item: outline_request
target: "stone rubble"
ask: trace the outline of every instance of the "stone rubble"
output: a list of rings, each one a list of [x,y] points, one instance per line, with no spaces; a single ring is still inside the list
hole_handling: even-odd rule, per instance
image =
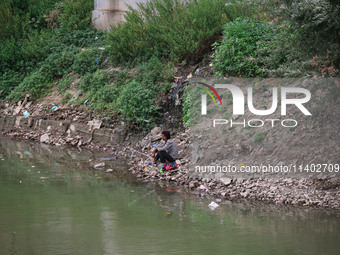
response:
[[[159,182],[160,181],[187,188],[189,191],[201,197],[206,197],[211,196],[215,198],[231,200],[248,198],[246,199],[265,201],[277,204],[285,204],[307,206],[318,206],[336,209],[340,209],[340,182],[337,178],[322,180],[315,180],[303,178],[256,178],[251,178],[247,180],[242,178],[234,179],[224,177],[213,179],[193,177],[189,171],[189,147],[190,141],[188,131],[177,135],[173,140],[179,145],[179,160],[176,161],[178,165],[177,169],[160,173],[159,170],[160,166],[150,165],[145,158],[137,157],[133,157],[129,162],[131,166],[130,171],[143,181]],[[151,137],[160,130],[152,130],[143,140],[141,144],[136,144],[142,146],[141,150],[150,154],[153,148],[151,143],[143,143],[144,140],[152,141]]]

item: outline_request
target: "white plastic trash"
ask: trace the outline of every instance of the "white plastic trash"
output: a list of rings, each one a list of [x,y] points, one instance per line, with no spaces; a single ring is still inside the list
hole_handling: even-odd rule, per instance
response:
[[[212,202],[208,205],[211,210],[215,210],[219,205],[213,201],[214,202]]]

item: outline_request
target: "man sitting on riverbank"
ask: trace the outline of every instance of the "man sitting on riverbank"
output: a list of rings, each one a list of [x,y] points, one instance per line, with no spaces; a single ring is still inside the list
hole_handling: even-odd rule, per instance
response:
[[[152,156],[154,159],[153,161],[154,163],[158,161],[158,158],[162,164],[167,162],[171,163],[175,162],[178,157],[178,149],[176,143],[171,139],[169,131],[163,131],[162,134],[162,138],[165,142],[165,144],[157,149],[154,150],[152,154]]]

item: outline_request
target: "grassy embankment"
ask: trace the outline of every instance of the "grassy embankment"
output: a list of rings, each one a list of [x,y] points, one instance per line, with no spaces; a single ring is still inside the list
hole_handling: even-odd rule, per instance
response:
[[[338,76],[340,26],[339,22],[340,8],[336,1],[329,0],[283,1],[238,1],[212,0],[190,1],[185,4],[172,0],[154,0],[127,14],[127,22],[114,27],[109,31],[97,31],[91,28],[91,12],[93,8],[93,0],[50,0],[26,1],[26,5],[14,0],[5,0],[0,7],[0,46],[0,100],[17,101],[30,94],[32,100],[39,100],[57,89],[62,98],[60,104],[81,105],[88,99],[86,108],[101,112],[106,112],[143,128],[152,127],[160,115],[160,106],[157,99],[169,91],[176,68],[212,65],[217,76],[262,77],[298,77],[319,75],[328,76]],[[190,122],[190,95],[185,94],[183,111],[184,121]],[[82,90],[81,97],[71,101],[72,94],[76,90]]]

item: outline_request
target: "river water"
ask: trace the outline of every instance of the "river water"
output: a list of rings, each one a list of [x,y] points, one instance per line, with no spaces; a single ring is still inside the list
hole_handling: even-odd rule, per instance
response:
[[[340,218],[338,213],[308,208],[293,208],[280,205],[260,204],[245,202],[224,202],[213,212],[208,206],[211,200],[192,197],[182,189],[147,183],[139,183],[131,176],[125,173],[126,165],[118,159],[114,161],[106,161],[113,155],[70,149],[49,147],[45,145],[14,141],[0,136],[0,254],[54,255],[83,254],[95,255],[118,254],[275,254],[340,254]],[[101,171],[90,167],[104,157],[106,165]],[[113,173],[104,173],[109,168],[113,169]]]

